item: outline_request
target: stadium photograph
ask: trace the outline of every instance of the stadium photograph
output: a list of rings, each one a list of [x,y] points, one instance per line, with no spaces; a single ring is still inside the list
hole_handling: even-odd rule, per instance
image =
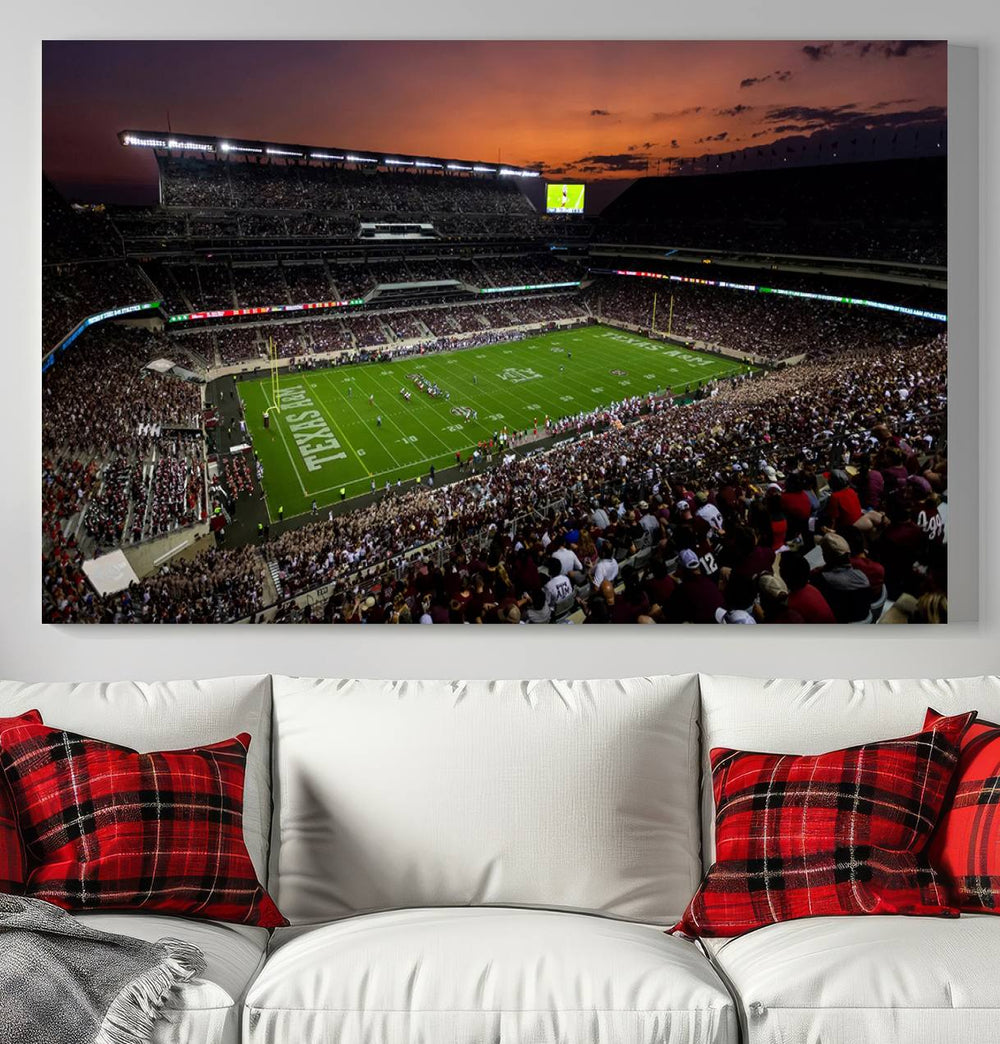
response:
[[[43,46],[42,327],[42,614],[45,623],[590,624],[939,624],[948,622],[947,58],[944,41],[47,42]]]

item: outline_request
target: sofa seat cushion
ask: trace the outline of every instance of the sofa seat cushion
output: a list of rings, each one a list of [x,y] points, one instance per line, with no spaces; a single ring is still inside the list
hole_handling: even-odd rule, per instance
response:
[[[957,1041],[996,1041],[1000,1004],[1000,976],[997,972],[1000,949],[1000,919],[987,914],[975,914],[948,921],[892,916],[805,919],[769,926],[734,939],[707,939],[703,941],[739,1003],[745,1024],[745,1044],[855,1044],[866,1040],[882,1044],[952,1044]]]
[[[737,1042],[734,1006],[715,971],[693,943],[666,935],[657,928],[582,914],[502,908],[434,908],[363,915],[317,928],[278,930],[265,968],[246,997],[244,1044],[268,1044],[275,1041],[307,1041],[311,1044],[497,1044],[597,1044],[680,1044]]]
[[[156,1025],[151,1044],[240,1044],[241,999],[264,962],[269,932],[261,928],[150,914],[124,913],[88,913],[75,916],[94,929],[152,941],[167,937],[177,938],[197,946],[205,954],[206,968],[203,975],[185,984],[172,995]]]

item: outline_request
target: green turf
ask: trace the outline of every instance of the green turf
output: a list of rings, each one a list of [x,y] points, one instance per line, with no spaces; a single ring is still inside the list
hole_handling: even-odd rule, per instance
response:
[[[254,446],[264,466],[264,485],[272,521],[283,506],[285,519],[309,511],[314,498],[320,507],[339,500],[342,485],[348,498],[370,493],[372,477],[380,493],[387,484],[427,475],[431,463],[439,469],[454,465],[456,450],[467,456],[478,444],[506,426],[510,432],[543,425],[546,414],[555,420],[655,390],[680,392],[703,381],[747,370],[743,363],[674,346],[608,327],[594,326],[545,334],[521,341],[375,364],[368,363],[280,376],[281,412],[272,412],[270,430],[264,431],[262,415],[271,402],[270,378],[238,383]],[[415,373],[436,384],[451,398],[428,396],[408,378]],[[462,405],[478,411],[478,420],[465,420],[451,411]],[[412,392],[408,403],[400,394],[400,387]]]

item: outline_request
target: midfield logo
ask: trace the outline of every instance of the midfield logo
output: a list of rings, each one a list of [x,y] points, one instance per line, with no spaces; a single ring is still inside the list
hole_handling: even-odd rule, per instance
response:
[[[535,379],[541,379],[542,375],[529,368],[507,368],[499,374],[500,379],[513,383],[521,383]]]

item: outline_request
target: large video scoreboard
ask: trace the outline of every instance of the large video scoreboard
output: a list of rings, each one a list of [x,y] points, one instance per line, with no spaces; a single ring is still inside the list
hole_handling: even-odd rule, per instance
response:
[[[585,185],[581,184],[562,184],[547,184],[546,189],[546,207],[547,213],[563,213],[582,214],[584,210]]]

